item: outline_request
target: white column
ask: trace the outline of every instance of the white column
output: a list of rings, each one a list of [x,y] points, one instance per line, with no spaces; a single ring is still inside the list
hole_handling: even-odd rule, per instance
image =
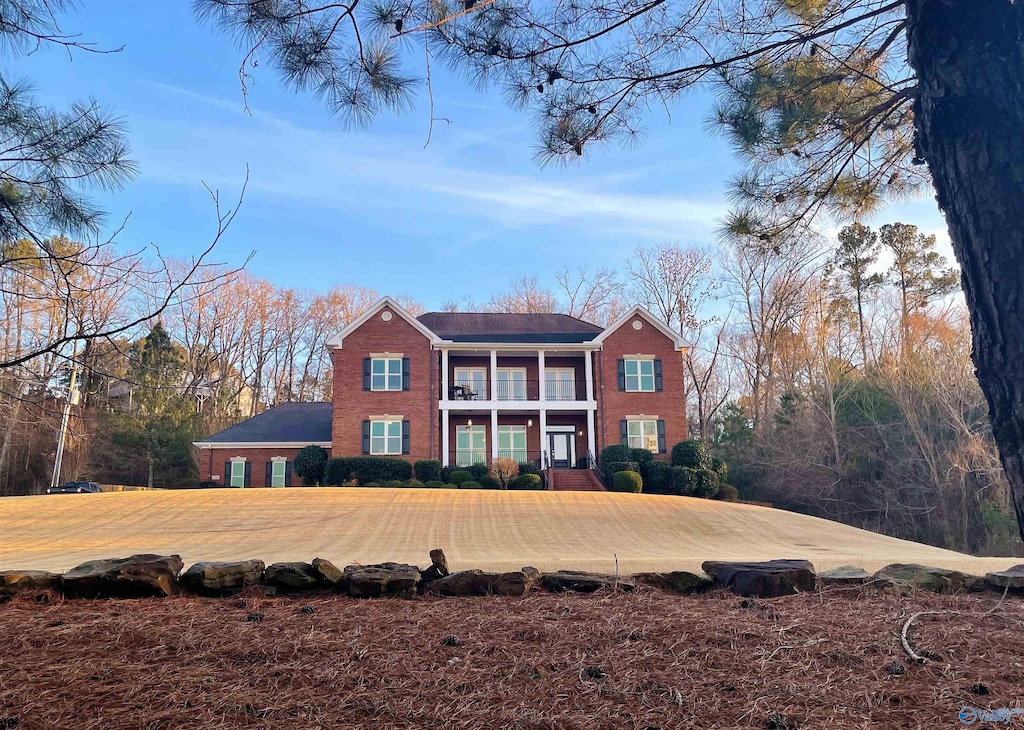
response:
[[[542,408],[539,412],[539,430],[540,446],[542,462],[542,469],[549,465],[544,461],[544,456],[548,448],[546,433],[546,410]],[[541,356],[543,359],[543,354]]]
[[[497,409],[492,409],[491,412],[490,438],[491,442],[491,455],[492,461],[498,457],[498,439],[497,435],[498,429],[498,413]]]
[[[594,399],[593,379],[593,374],[592,351],[584,351],[585,361],[586,400],[591,401]]]
[[[490,352],[490,383],[488,400],[497,400],[497,351],[492,349]]]
[[[596,461],[596,444],[595,423],[594,410],[588,407],[587,410],[587,430],[588,450]],[[588,378],[588,383],[590,382]]]
[[[546,400],[545,367],[545,351],[539,349],[538,354],[538,366],[539,388],[539,400]],[[542,414],[541,419],[541,423],[544,424],[544,417]]]
[[[441,437],[442,447],[441,460],[443,466],[449,466],[449,411],[446,409],[441,409],[441,416],[442,420]]]
[[[445,401],[449,400],[449,353],[447,349],[441,349],[441,399]],[[445,422],[445,428],[447,428],[447,416]]]

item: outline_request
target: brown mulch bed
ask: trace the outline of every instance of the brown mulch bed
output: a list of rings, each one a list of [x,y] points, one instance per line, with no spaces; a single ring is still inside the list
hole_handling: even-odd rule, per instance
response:
[[[654,591],[586,596],[535,593],[524,598],[361,600],[333,596],[264,598],[67,601],[41,605],[22,600],[0,605],[0,728],[295,728],[371,727],[376,728],[959,728],[960,707],[1015,707],[1024,694],[1024,600],[1008,598],[996,608],[1000,596],[881,595],[854,589],[760,601],[718,592],[701,597],[678,597]],[[913,647],[937,658],[922,665],[913,664],[900,648],[899,633],[908,616],[926,609],[945,613],[920,617],[909,631]]]

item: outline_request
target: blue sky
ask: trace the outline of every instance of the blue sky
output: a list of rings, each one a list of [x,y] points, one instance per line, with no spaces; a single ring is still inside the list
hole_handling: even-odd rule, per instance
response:
[[[63,17],[62,28],[106,48],[125,46],[123,53],[100,55],[43,48],[27,58],[5,62],[6,74],[31,78],[42,101],[58,106],[91,96],[126,120],[140,176],[123,191],[97,197],[110,213],[111,225],[131,214],[119,244],[132,250],[153,243],[166,255],[183,256],[205,249],[212,233],[215,215],[203,181],[233,201],[250,166],[249,188],[239,217],[216,251],[218,260],[237,265],[253,252],[249,270],[280,285],[323,289],[333,284],[356,283],[387,293],[411,295],[431,309],[450,299],[484,300],[521,275],[536,275],[548,285],[561,264],[621,267],[635,246],[666,242],[713,244],[717,223],[728,210],[725,189],[739,165],[723,140],[705,131],[710,99],[697,94],[685,97],[668,110],[652,108],[641,146],[629,149],[606,147],[573,166],[540,168],[533,158],[535,140],[528,115],[508,110],[497,91],[480,93],[434,64],[434,115],[452,120],[435,122],[431,144],[425,149],[429,111],[425,93],[406,114],[382,116],[364,131],[347,130],[312,98],[285,90],[271,68],[259,67],[250,83],[250,115],[245,112],[237,73],[242,54],[229,39],[197,23],[187,2],[97,0]],[[943,252],[950,256],[943,221],[931,198],[888,208],[874,223],[901,220],[939,234]]]

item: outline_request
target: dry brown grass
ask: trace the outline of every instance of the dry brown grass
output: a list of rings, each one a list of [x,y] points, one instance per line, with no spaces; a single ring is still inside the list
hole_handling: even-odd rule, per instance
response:
[[[963,705],[992,708],[1017,706],[1024,683],[1024,602],[1009,598],[992,613],[999,596],[876,595],[855,589],[749,602],[727,593],[679,598],[648,589],[633,595],[608,593],[591,596],[533,594],[525,598],[359,600],[333,596],[218,600],[189,598],[130,601],[71,601],[39,606],[23,600],[0,606],[0,724],[16,722],[18,730],[61,728],[92,730],[206,728],[528,728],[592,730],[606,728],[766,728],[772,717],[799,728],[959,728],[957,714]],[[964,613],[922,617],[910,633],[915,646],[940,657],[924,665],[912,665],[900,649],[898,635],[906,616],[924,609]]]
[[[0,569],[26,568],[63,570],[89,559],[147,552],[181,555],[187,565],[197,560],[262,559],[267,562],[325,557],[339,565],[394,560],[424,565],[429,548],[443,547],[453,568],[514,569],[530,564],[547,571],[568,568],[614,572],[616,554],[621,572],[698,568],[707,559],[807,558],[820,570],[845,564],[861,565],[870,571],[890,562],[916,562],[980,573],[1021,562],[1013,559],[983,559],[884,536],[829,521],[773,509],[689,498],[589,492],[511,492],[468,490],[341,488],[166,491],[0,498]]]

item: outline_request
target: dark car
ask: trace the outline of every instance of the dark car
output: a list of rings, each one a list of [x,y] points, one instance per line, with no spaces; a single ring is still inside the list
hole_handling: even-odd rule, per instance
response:
[[[66,483],[60,487],[48,488],[46,494],[63,494],[86,493],[98,493],[102,492],[100,487],[96,482],[80,481],[76,481]]]

